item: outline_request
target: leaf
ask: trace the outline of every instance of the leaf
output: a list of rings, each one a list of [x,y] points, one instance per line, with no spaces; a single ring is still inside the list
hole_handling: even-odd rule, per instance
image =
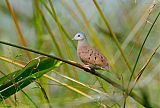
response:
[[[42,76],[46,73],[57,67],[58,67],[63,63],[61,62],[51,58],[45,57],[40,57],[40,58],[32,60],[31,62],[26,65],[27,66],[22,69],[17,71],[16,71],[1,78],[0,79],[0,101],[1,101],[16,93],[17,92],[27,86],[31,83],[36,80]]]

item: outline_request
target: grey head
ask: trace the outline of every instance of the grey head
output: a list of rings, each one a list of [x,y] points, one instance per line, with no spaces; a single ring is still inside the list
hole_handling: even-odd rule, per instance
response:
[[[86,34],[82,32],[78,32],[74,37],[72,40],[81,41],[86,40]]]

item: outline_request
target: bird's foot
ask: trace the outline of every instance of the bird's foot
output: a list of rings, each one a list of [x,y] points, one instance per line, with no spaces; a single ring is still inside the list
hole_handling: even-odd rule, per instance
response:
[[[82,66],[88,69],[88,70],[92,70],[93,69],[89,66],[91,65],[84,65]]]

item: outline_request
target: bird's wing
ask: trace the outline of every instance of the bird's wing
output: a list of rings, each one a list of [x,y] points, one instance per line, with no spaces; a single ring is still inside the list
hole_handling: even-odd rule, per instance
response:
[[[94,51],[93,56],[94,54],[94,60],[96,65],[99,66],[103,67],[109,65],[108,62],[108,61],[104,55],[96,48],[93,48],[93,53]]]
[[[105,68],[107,66],[109,66],[107,59],[106,60],[105,56],[104,56],[98,51],[99,50],[93,47],[85,46],[84,46],[80,48],[78,52],[78,54],[83,63],[94,66],[104,67]]]

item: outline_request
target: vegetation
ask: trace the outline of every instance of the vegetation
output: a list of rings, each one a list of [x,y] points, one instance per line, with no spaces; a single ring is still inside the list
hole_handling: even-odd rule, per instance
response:
[[[1,0],[0,3],[0,71],[0,107],[27,107],[69,108],[74,107],[83,108],[95,107],[110,108],[117,108],[121,107],[126,108],[141,108],[145,107],[152,108],[156,108],[160,107],[160,95],[159,93],[160,89],[159,85],[160,77],[159,71],[160,65],[159,51],[160,44],[159,17],[160,13],[159,8],[159,1],[153,0],[140,1],[121,0],[109,1],[103,0],[18,0]],[[110,71],[98,70],[88,70],[79,59],[76,52],[76,42],[72,41],[72,39],[77,32],[86,32],[88,41],[91,45],[95,46],[107,57],[112,68]]]

